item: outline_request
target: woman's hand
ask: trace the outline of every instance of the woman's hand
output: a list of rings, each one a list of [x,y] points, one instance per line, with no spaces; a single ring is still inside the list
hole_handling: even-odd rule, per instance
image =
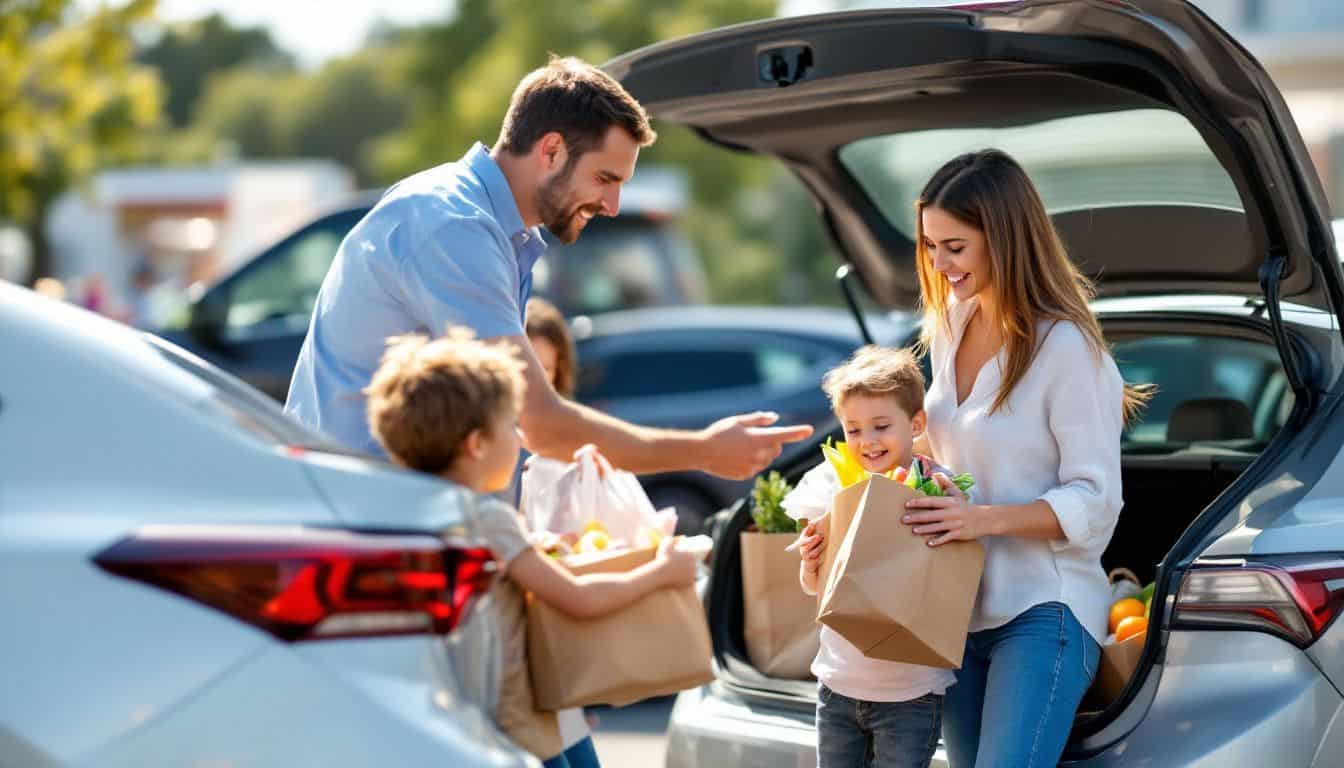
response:
[[[902,518],[902,522],[911,525],[913,534],[927,537],[928,546],[939,546],[950,541],[961,540],[974,540],[993,533],[990,526],[991,520],[987,506],[972,504],[963,492],[944,473],[934,473],[933,478],[947,495],[942,497],[918,497],[906,503],[907,512]]]

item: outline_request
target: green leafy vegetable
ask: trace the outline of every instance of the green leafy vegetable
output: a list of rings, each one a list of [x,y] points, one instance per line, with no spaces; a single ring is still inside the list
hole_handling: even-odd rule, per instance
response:
[[[757,477],[752,492],[752,516],[759,531],[763,533],[792,533],[801,530],[804,524],[789,517],[782,508],[782,500],[792,490],[792,486],[775,470],[766,475]]]

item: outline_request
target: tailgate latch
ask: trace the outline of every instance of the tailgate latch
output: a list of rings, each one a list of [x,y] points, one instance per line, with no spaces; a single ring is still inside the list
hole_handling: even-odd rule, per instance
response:
[[[758,55],[758,77],[763,82],[772,82],[781,87],[788,86],[807,78],[813,66],[813,56],[810,46],[802,45],[789,45],[762,50]]]

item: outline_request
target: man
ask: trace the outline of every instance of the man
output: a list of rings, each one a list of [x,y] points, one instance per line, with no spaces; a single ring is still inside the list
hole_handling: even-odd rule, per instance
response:
[[[574,242],[594,215],[617,215],[621,185],[633,175],[639,150],[657,138],[642,107],[609,75],[576,59],[561,58],[529,74],[517,86],[493,150],[478,143],[459,161],[423,171],[396,184],[345,238],[321,288],[284,409],[303,422],[363,451],[380,452],[367,426],[362,389],[369,384],[388,337],[411,332],[442,334],[449,325],[471,326],[482,339],[502,338],[517,348],[526,366],[527,391],[521,422],[528,450],[565,461],[583,444],[594,443],[615,465],[636,473],[697,469],[736,479],[751,477],[770,463],[785,444],[809,436],[811,426],[771,427],[777,415],[757,413],[727,418],[694,432],[653,429],[630,424],[561,398],[553,391],[523,332],[523,308],[530,293],[532,268],[546,246],[538,227],[542,225],[563,242]]]

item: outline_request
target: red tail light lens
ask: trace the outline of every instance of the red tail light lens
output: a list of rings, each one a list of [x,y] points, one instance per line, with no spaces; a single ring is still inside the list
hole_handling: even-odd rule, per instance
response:
[[[474,600],[491,587],[494,571],[493,554],[486,548],[454,545],[428,535],[390,535],[298,527],[242,526],[155,526],[143,528],[97,555],[93,561],[109,572],[152,585],[204,603],[288,641],[341,637],[451,632],[464,620]]]
[[[1297,556],[1272,561],[1216,560],[1199,560],[1183,579],[1176,601],[1172,624],[1173,628],[1207,629],[1212,628],[1252,629],[1277,635],[1304,648],[1316,640],[1338,614],[1344,602],[1344,560],[1336,556]]]

